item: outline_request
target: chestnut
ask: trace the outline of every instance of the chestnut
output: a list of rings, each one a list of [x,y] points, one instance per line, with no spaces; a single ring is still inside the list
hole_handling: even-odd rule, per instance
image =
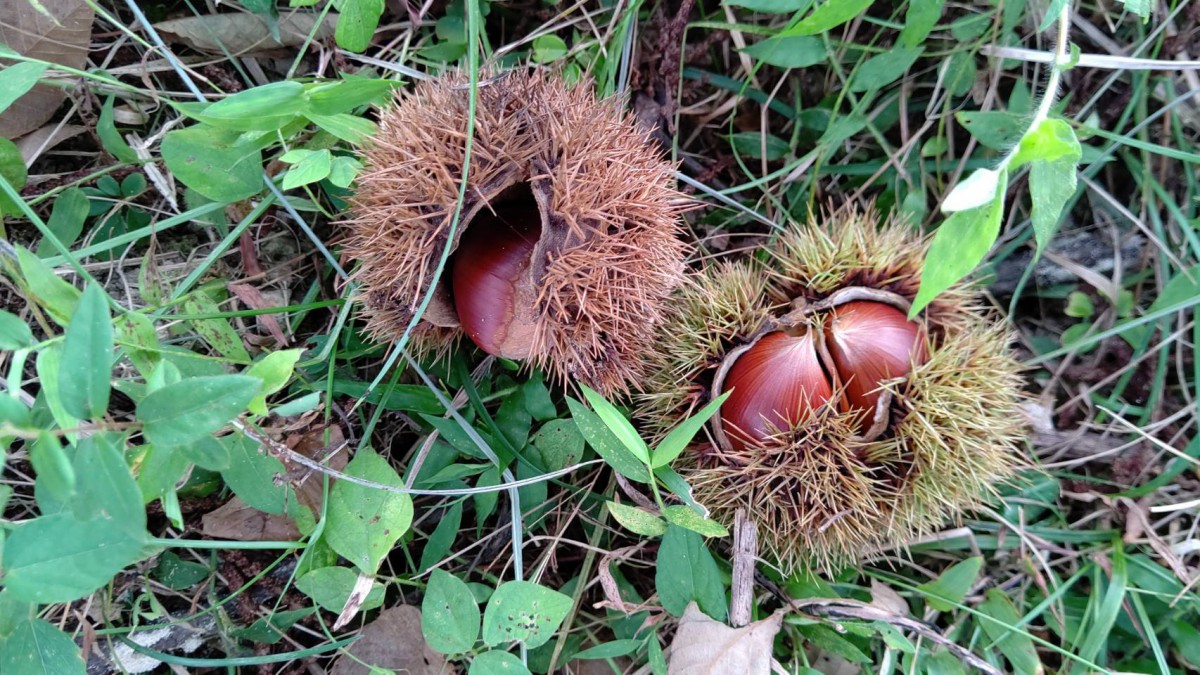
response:
[[[1022,464],[1019,447],[1024,443],[1023,366],[1011,349],[1015,334],[987,305],[978,287],[963,283],[946,290],[912,322],[906,315],[918,292],[929,240],[899,215],[885,217],[850,206],[785,227],[757,256],[712,262],[676,293],[674,312],[663,325],[654,350],[645,354],[649,366],[635,416],[651,442],[661,442],[681,421],[726,392],[727,399],[710,422],[711,434],[698,438],[672,465],[713,518],[730,528],[741,513],[757,525],[762,555],[786,575],[836,572],[906,546],[989,501]]]
[[[532,350],[536,324],[534,310],[536,291],[528,272],[541,229],[538,211],[533,203],[522,202],[514,207],[479,214],[461,239],[453,261],[451,285],[455,309],[464,332],[483,351],[496,356],[515,359],[527,359]]]
[[[836,397],[837,409],[855,414],[860,433],[878,436],[887,410],[878,410],[884,392],[879,387],[884,381],[909,375],[915,362],[923,359],[920,325],[908,320],[904,312],[888,303],[872,300],[853,300],[823,308],[815,308],[808,314],[785,317],[780,323],[796,325],[765,334],[745,350],[729,354],[729,367],[718,378],[721,393],[732,392],[720,412],[720,424],[730,446],[739,451],[748,443],[761,442],[777,432],[791,430],[807,420],[812,412]]]
[[[883,381],[908,375],[915,360],[922,360],[920,325],[908,320],[904,312],[890,305],[872,301],[853,301],[833,308],[826,326],[826,344],[830,357],[844,387],[844,395],[847,409],[864,411],[868,420],[872,417],[883,393],[878,387]]]
[[[520,361],[564,386],[577,380],[610,398],[639,389],[647,376],[645,355],[653,349],[657,330],[673,310],[669,297],[685,280],[690,246],[682,237],[682,214],[697,204],[678,190],[674,165],[638,124],[621,97],[599,98],[587,78],[569,84],[552,70],[520,67],[505,72],[483,71],[474,90],[469,73],[454,69],[395,91],[394,99],[379,108],[377,130],[361,144],[363,166],[350,197],[343,255],[356,265],[354,275],[366,333],[372,341],[397,344],[419,358],[445,355],[465,337],[487,353]],[[469,162],[465,140],[473,138]]]
[[[738,447],[750,442],[763,440],[773,433],[791,428],[805,420],[812,410],[821,406],[833,396],[831,384],[819,361],[812,331],[801,329],[796,336],[780,330],[765,335],[735,361],[725,377],[722,392],[731,392],[721,411],[725,431],[731,443]]]

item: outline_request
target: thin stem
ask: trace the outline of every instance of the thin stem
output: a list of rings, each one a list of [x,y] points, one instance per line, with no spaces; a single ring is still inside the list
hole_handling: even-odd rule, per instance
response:
[[[1069,44],[1070,20],[1070,1],[1064,5],[1058,19],[1058,32],[1051,72],[1045,88],[1043,94],[1027,132],[1037,129],[1049,116],[1050,111],[1057,97],[1061,83],[1063,69],[1068,60],[1067,55]],[[1019,143],[1003,159],[995,170],[999,171],[1007,167],[1019,151]]]

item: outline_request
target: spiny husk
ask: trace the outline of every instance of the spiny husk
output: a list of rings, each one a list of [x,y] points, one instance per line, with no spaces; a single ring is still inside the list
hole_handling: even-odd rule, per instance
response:
[[[857,436],[853,415],[823,408],[802,425],[735,452],[707,441],[681,456],[680,471],[693,486],[696,499],[728,526],[739,506],[758,520],[761,543],[786,572],[832,569],[861,561],[927,533],[987,500],[1018,465],[1016,447],[1021,437],[1021,367],[1009,351],[1013,335],[987,312],[977,291],[961,284],[943,294],[921,314],[928,337],[928,357],[906,379],[882,385],[893,394],[889,429],[872,441]],[[714,264],[676,294],[679,312],[664,323],[644,396],[640,396],[637,417],[657,437],[710,398],[713,378],[727,354],[761,334],[799,298],[815,303],[846,287],[866,287],[890,291],[911,302],[916,293],[928,240],[897,220],[882,222],[872,213],[841,211],[826,217],[823,223],[797,224],[779,236],[765,261]]]
[[[687,246],[678,238],[680,215],[689,203],[674,187],[674,167],[663,159],[616,100],[597,100],[588,85],[568,87],[561,79],[539,72],[510,72],[487,80],[478,90],[473,149],[462,220],[450,245],[455,248],[475,213],[506,196],[526,189],[539,204],[545,255],[534,262],[538,290],[534,343],[529,361],[563,380],[573,376],[606,394],[626,391],[640,380],[655,329],[665,317],[664,303],[682,280]],[[360,263],[356,274],[369,334],[377,341],[397,340],[409,324],[429,288],[447,240],[460,186],[468,118],[469,88],[466,74],[455,72],[436,80],[421,82],[381,111],[378,132],[363,149],[364,167],[352,200],[346,254]],[[436,294],[413,336],[417,351],[447,349],[461,335],[446,281],[439,281]]]

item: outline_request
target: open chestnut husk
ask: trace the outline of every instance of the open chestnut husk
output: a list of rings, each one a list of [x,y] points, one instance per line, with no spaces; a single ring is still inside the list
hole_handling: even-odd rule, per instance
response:
[[[725,391],[730,396],[710,424],[712,434],[681,455],[677,468],[693,487],[695,499],[728,526],[740,507],[757,521],[762,545],[786,573],[854,565],[936,529],[989,499],[1020,464],[1017,447],[1023,433],[1021,367],[1011,352],[1012,334],[985,307],[980,292],[962,283],[945,292],[911,320],[907,314],[917,290],[928,241],[903,222],[845,208],[818,222],[795,224],[779,235],[766,257],[711,265],[675,294],[676,312],[663,324],[635,415],[652,436],[662,436],[681,419]]]
[[[655,332],[667,314],[666,301],[684,278],[685,243],[679,238],[681,213],[692,205],[675,187],[674,168],[616,99],[598,100],[587,81],[571,86],[544,71],[514,71],[481,78],[474,115],[474,139],[461,218],[452,236],[451,226],[460,194],[471,90],[465,73],[455,71],[436,79],[419,83],[379,111],[378,132],[361,148],[365,167],[357,180],[343,253],[359,265],[355,272],[369,335],[377,341],[396,341],[405,332],[432,285],[434,295],[411,335],[416,352],[443,352],[464,336],[485,352],[534,364],[560,380],[575,378],[609,396],[639,386]],[[446,247],[451,251],[443,275],[433,278]]]

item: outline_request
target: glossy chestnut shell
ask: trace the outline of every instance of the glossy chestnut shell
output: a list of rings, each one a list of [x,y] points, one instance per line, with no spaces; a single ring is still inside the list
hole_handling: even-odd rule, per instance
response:
[[[495,213],[483,212],[477,216],[463,235],[454,256],[451,283],[455,309],[464,332],[480,349],[492,355],[515,359],[526,359],[532,351],[535,328],[533,307],[536,297],[528,272],[532,254],[541,232],[540,220],[536,205],[531,202],[508,207]]]
[[[766,333],[743,352],[730,354],[734,360],[718,383],[721,393],[732,392],[720,411],[721,427],[730,446],[739,450],[748,443],[765,441],[770,435],[796,427],[821,406],[832,400],[840,411],[856,413],[860,431],[866,431],[887,415],[882,382],[907,376],[926,356],[921,325],[908,320],[904,312],[888,303],[871,300],[852,300],[815,314],[796,326]]]

